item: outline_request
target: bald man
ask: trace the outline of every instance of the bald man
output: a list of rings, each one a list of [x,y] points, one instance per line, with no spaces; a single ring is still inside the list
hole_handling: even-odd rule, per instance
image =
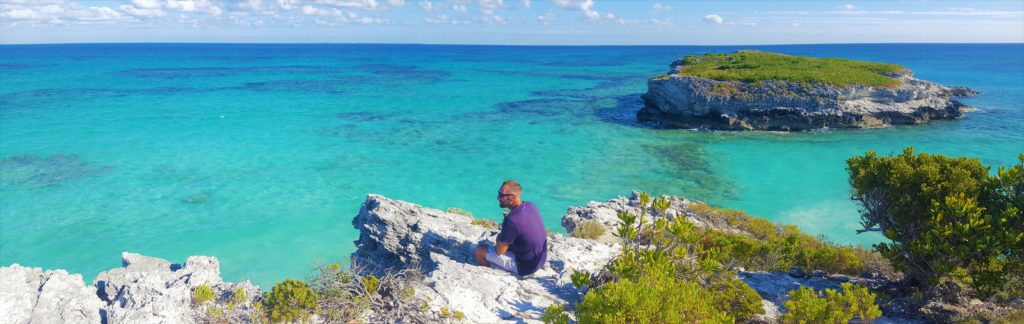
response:
[[[520,276],[526,276],[534,273],[545,265],[547,254],[547,233],[537,208],[532,202],[522,202],[522,189],[519,183],[514,180],[506,180],[499,188],[497,199],[501,208],[508,208],[512,210],[505,216],[501,226],[501,230],[497,237],[496,246],[489,246],[485,244],[478,245],[475,251],[477,264],[483,266],[493,266]]]

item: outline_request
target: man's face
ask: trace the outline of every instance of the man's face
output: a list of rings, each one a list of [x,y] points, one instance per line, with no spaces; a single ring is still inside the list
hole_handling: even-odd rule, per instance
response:
[[[511,208],[512,203],[514,199],[514,195],[511,191],[506,185],[502,185],[498,191],[497,198],[499,202],[499,208]]]

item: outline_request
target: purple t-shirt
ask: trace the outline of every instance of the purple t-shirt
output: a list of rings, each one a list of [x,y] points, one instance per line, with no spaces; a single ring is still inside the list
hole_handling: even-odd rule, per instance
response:
[[[510,244],[509,251],[515,255],[518,274],[522,276],[532,274],[541,268],[546,261],[547,253],[547,232],[539,214],[537,207],[531,202],[524,202],[513,210],[503,220],[501,231],[497,237],[497,241]]]

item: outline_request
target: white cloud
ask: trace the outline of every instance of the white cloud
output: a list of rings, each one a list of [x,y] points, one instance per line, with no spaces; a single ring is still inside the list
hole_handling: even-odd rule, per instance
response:
[[[166,0],[165,7],[169,9],[185,12],[205,12],[218,17],[223,11],[221,8],[215,5],[209,0]]]
[[[672,7],[669,5],[664,5],[660,3],[655,3],[652,7],[653,10],[657,12],[668,11],[672,10]]]
[[[594,2],[593,0],[553,0],[555,5],[562,9],[571,10],[578,10],[584,13],[587,18],[591,20],[595,20],[600,19],[601,15],[597,11],[593,10]]]
[[[316,4],[324,4],[338,7],[342,7],[355,9],[370,10],[378,9],[380,6],[376,0],[316,0]]]
[[[856,5],[855,7],[854,5],[849,3],[839,7],[840,9],[845,10],[852,10],[856,9]]]
[[[424,22],[431,24],[448,24],[449,20],[448,16],[441,14],[443,15],[437,15],[439,16],[433,18],[429,17],[424,18]]]
[[[130,5],[122,5],[118,7],[122,12],[130,15],[138,17],[161,17],[165,16],[164,11],[160,9],[142,8],[138,8],[134,6]]]
[[[756,22],[727,22],[726,25],[735,26],[747,27],[751,27],[752,28],[757,26]]]
[[[610,20],[614,20],[615,19],[615,15],[613,13],[609,12],[605,14],[605,18]]]
[[[468,10],[467,6],[459,4],[457,4],[452,6],[452,10],[459,13],[466,13]]]
[[[291,10],[297,8],[301,1],[302,0],[276,0],[277,4],[283,9],[287,10]]]
[[[527,8],[530,8],[531,6],[531,0],[522,0],[523,6]]]
[[[341,11],[336,8],[331,8],[327,9],[323,8],[318,8],[310,5],[306,5],[302,7],[302,13],[306,15],[314,16],[335,17],[344,17],[344,15]]]
[[[404,7],[406,3],[405,0],[388,0],[388,4],[395,7]]]
[[[131,2],[132,6],[143,9],[157,9],[161,8],[160,0],[132,0]]]
[[[31,9],[24,8],[20,9],[12,9],[0,12],[0,18],[16,19],[23,20],[33,20],[42,19],[43,17],[41,14],[37,13]]]
[[[238,3],[238,7],[242,9],[249,10],[257,11],[262,9],[263,7],[262,0],[248,0]]]
[[[497,10],[504,7],[503,0],[479,0],[478,5],[482,14],[489,16],[494,15]]]
[[[790,24],[792,25],[790,26],[798,28],[802,26],[800,23],[794,22]]]
[[[715,25],[719,25],[723,24],[724,20],[722,17],[716,14],[708,14],[703,17],[702,20],[707,23]]]
[[[420,8],[427,12],[431,12],[441,9],[435,6],[434,6],[433,2],[429,1],[420,1],[419,4]]]

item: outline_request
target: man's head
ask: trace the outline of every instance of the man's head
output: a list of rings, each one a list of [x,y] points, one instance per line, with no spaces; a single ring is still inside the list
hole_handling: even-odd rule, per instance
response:
[[[503,182],[499,189],[497,197],[500,208],[510,208],[510,209],[518,207],[522,202],[522,188],[518,182],[510,179]]]

